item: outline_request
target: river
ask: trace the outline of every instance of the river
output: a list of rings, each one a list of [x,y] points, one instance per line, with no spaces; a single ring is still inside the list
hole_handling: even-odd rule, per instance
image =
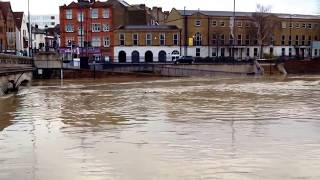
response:
[[[293,76],[285,78],[280,77],[268,78],[241,77],[206,79],[185,78],[181,79],[124,79],[120,81],[107,79],[91,80],[35,81],[32,86],[21,90],[18,94],[0,97],[0,179],[49,180],[210,180],[218,179],[235,180],[253,180],[320,179],[320,76]]]

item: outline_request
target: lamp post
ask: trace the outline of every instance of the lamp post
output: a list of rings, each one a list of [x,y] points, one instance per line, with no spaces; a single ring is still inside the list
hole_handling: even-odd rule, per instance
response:
[[[30,15],[30,0],[28,0],[28,14],[29,28],[29,56],[32,57],[32,33]]]
[[[48,27],[49,26],[45,25],[45,51],[48,52],[49,51],[48,42]]]

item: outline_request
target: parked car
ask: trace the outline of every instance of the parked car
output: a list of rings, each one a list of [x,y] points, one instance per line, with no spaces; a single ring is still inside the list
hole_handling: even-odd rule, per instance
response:
[[[174,64],[192,64],[196,61],[195,60],[192,56],[183,56],[181,57],[175,61],[174,60]]]

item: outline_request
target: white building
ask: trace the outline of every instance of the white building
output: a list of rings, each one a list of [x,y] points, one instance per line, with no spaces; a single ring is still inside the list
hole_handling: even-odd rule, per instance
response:
[[[59,15],[31,15],[31,22],[32,26],[38,25],[39,28],[44,29],[45,27],[46,26],[50,28],[51,27],[55,27],[58,23],[59,25]]]
[[[27,22],[27,18],[24,14],[24,12],[14,12],[14,14],[16,25],[16,50],[19,55],[23,55],[28,56],[29,54],[29,34]]]

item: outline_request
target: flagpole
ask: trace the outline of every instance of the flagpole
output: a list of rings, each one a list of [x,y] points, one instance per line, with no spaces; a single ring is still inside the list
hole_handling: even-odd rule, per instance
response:
[[[29,29],[29,56],[32,57],[32,33],[30,15],[30,0],[28,0],[28,15]]]

